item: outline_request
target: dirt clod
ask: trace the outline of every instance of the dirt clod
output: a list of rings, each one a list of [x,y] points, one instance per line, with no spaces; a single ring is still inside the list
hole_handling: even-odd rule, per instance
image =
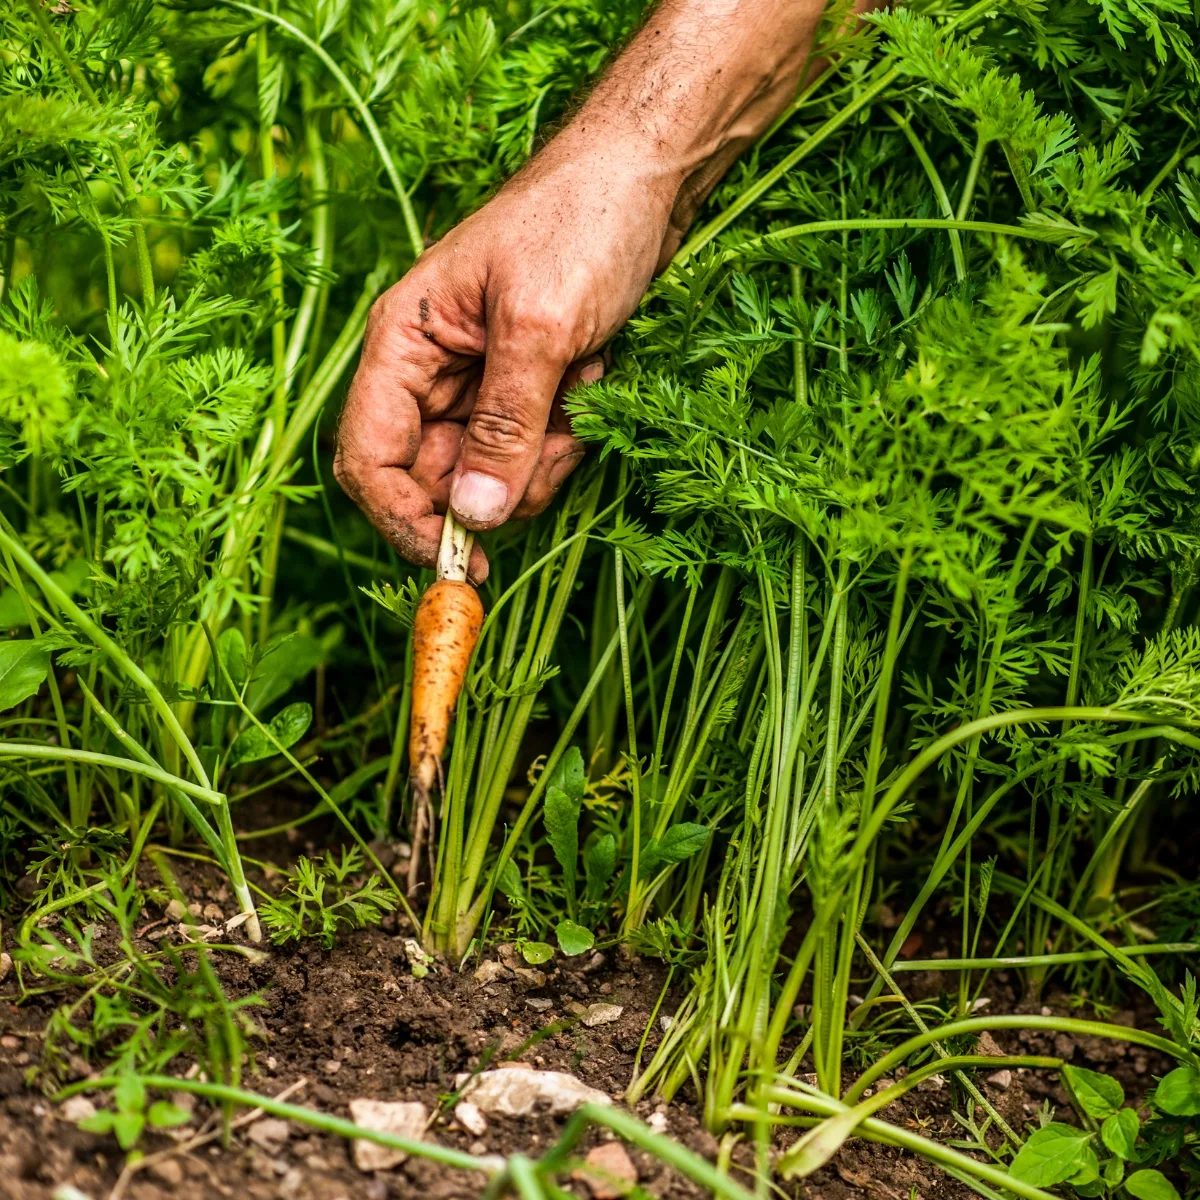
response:
[[[472,1079],[468,1074],[460,1074],[455,1082],[482,1112],[501,1116],[529,1116],[542,1109],[557,1114],[570,1112],[588,1102],[604,1105],[613,1103],[608,1095],[584,1084],[573,1075],[556,1071],[541,1071],[523,1067],[513,1066],[485,1072]]]
[[[353,1121],[361,1127],[414,1140],[423,1139],[428,1114],[424,1104],[417,1102],[382,1101],[361,1098],[350,1101],[349,1108]],[[354,1144],[354,1162],[362,1172],[388,1170],[405,1162],[408,1156],[405,1152],[357,1138]]]
[[[72,1124],[76,1124],[95,1115],[96,1108],[93,1102],[85,1096],[79,1095],[68,1098],[62,1105],[60,1111],[61,1117]]]
[[[638,1179],[638,1172],[622,1144],[615,1141],[602,1144],[589,1151],[585,1158],[586,1166],[573,1171],[573,1178],[584,1183],[589,1189],[594,1200],[619,1200]]]
[[[248,1140],[269,1154],[275,1154],[289,1140],[290,1130],[288,1122],[282,1119],[269,1117],[258,1120],[251,1124],[247,1132]]]
[[[582,1018],[582,1023],[589,1028],[597,1027],[615,1022],[620,1018],[624,1010],[623,1006],[603,1003],[594,1003],[588,1007]]]

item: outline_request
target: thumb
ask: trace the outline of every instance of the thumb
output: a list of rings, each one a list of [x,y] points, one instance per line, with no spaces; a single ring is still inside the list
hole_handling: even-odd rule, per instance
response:
[[[488,348],[483,378],[461,447],[449,498],[450,511],[466,526],[479,531],[496,527],[506,521],[523,497],[539,458],[556,390],[570,359],[569,354],[558,354],[529,343]]]

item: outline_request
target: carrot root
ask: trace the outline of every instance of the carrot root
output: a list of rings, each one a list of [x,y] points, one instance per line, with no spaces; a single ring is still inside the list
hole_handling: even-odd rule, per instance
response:
[[[426,843],[433,844],[430,797],[438,780],[449,729],[483,620],[483,606],[474,588],[463,580],[439,579],[424,593],[415,615],[413,629],[413,677],[409,753],[413,807],[413,835],[408,877],[408,894],[413,895],[418,885],[422,852]]]

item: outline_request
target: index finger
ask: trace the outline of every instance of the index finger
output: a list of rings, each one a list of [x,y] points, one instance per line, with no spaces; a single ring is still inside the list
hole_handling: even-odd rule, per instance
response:
[[[381,301],[372,313],[361,359],[340,417],[334,471],[339,483],[387,540],[408,561],[431,568],[435,563],[444,519],[434,513],[433,500],[409,475],[421,445],[421,408],[438,377],[442,357],[436,345],[419,336],[411,337],[402,325],[388,319],[387,305]],[[475,546],[468,571],[473,582],[481,583],[489,573],[485,554]]]

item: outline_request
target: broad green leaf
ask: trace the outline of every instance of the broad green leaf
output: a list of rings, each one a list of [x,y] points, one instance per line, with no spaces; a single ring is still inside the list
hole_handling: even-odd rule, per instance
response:
[[[1121,1183],[1126,1169],[1124,1160],[1114,1154],[1104,1164],[1102,1172],[1104,1182],[1110,1188],[1115,1188]]]
[[[1061,1072],[1070,1089],[1087,1115],[1098,1121],[1102,1120],[1116,1112],[1124,1101],[1124,1091],[1119,1082],[1106,1075],[1089,1069],[1065,1065]]]
[[[128,1151],[137,1143],[145,1124],[145,1115],[139,1110],[119,1111],[114,1115],[112,1123],[112,1130],[121,1148]]]
[[[638,875],[645,880],[663,867],[686,860],[696,853],[707,843],[710,833],[708,826],[687,822],[682,822],[668,829],[661,840],[650,841],[643,852]]]
[[[1010,1171],[1017,1179],[1037,1187],[1049,1187],[1068,1180],[1087,1165],[1090,1135],[1085,1131],[1059,1123],[1052,1123],[1031,1135],[1012,1162]]]
[[[828,1163],[861,1123],[865,1115],[859,1108],[850,1108],[828,1118],[803,1134],[778,1161],[778,1170],[785,1179],[807,1177]]]
[[[191,1119],[192,1115],[182,1108],[168,1101],[158,1101],[150,1105],[146,1115],[147,1122],[154,1128],[167,1128],[187,1124]]]
[[[571,796],[561,788],[552,785],[547,789],[544,806],[544,824],[555,856],[563,872],[569,896],[572,902],[575,894],[576,867],[578,854],[578,825],[581,800]]]
[[[1144,1169],[1135,1172],[1129,1176],[1124,1185],[1129,1194],[1139,1200],[1180,1200],[1179,1193],[1173,1184],[1159,1171],[1151,1169]]]
[[[593,933],[582,926],[570,920],[561,920],[556,927],[556,936],[559,946],[563,953],[569,956],[576,956],[585,952],[593,947],[595,939]]]
[[[319,665],[325,652],[320,640],[306,635],[294,634],[270,648],[253,671],[253,679],[246,693],[246,703],[255,713],[262,713],[280,699],[297,683]]]
[[[547,782],[547,788],[558,788],[577,802],[581,802],[586,786],[586,769],[582,755],[578,747],[572,746],[562,756],[552,771]]]
[[[520,871],[511,858],[506,861],[497,878],[497,888],[511,901],[521,901],[524,897]]]
[[[605,834],[594,842],[585,855],[586,891],[588,900],[597,900],[602,896],[604,887],[612,877],[616,863],[616,841],[613,834]]]
[[[91,565],[86,558],[78,557],[67,562],[62,569],[49,572],[49,578],[71,597],[76,596],[83,588],[91,573]],[[0,630],[29,627],[29,620],[25,605],[16,589],[9,587],[0,591]]]
[[[7,630],[27,627],[29,623],[25,605],[16,589],[9,587],[0,591],[0,630]]]
[[[1101,1127],[1101,1141],[1114,1154],[1126,1161],[1132,1161],[1134,1149],[1138,1136],[1140,1125],[1136,1112],[1130,1109],[1122,1109],[1106,1118]]]
[[[114,1100],[118,1110],[136,1110],[140,1111],[145,1107],[146,1091],[145,1086],[139,1077],[131,1073],[127,1073],[122,1076],[113,1091]]]
[[[269,758],[293,745],[303,736],[311,723],[312,713],[310,705],[305,702],[298,702],[284,708],[266,725],[271,737],[254,725],[246,729],[236,738],[231,748],[228,762],[230,767]]]
[[[522,941],[519,946],[522,957],[532,965],[539,965],[548,961],[553,957],[554,951],[553,947],[547,943],[535,941]]]
[[[1086,1188],[1090,1189],[1099,1185],[1100,1171],[1099,1159],[1090,1144],[1083,1147],[1077,1171],[1070,1177],[1068,1182],[1077,1190],[1082,1192]]]
[[[1191,1116],[1200,1115],[1200,1069],[1185,1066],[1177,1068],[1168,1073],[1159,1084],[1154,1094],[1154,1103],[1164,1113],[1176,1116]]]
[[[116,1114],[110,1110],[102,1109],[78,1121],[77,1127],[86,1132],[104,1135],[112,1132]]]
[[[8,710],[35,694],[49,673],[50,665],[50,652],[34,640],[0,641],[0,710]]]
[[[246,644],[241,630],[237,625],[226,627],[216,640],[217,656],[231,679],[235,688],[240,690],[246,681],[247,663]],[[224,695],[227,689],[222,672],[217,679],[218,694]]]

